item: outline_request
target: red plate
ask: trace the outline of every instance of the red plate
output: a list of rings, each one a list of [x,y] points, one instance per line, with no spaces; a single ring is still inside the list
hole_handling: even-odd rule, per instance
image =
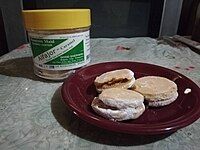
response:
[[[173,132],[188,125],[192,123],[200,117],[200,88],[196,84],[186,77],[181,74],[166,68],[154,65],[144,63],[132,62],[111,62],[107,63],[102,63],[94,65],[89,66],[78,70],[66,80],[62,86],[62,97],[64,102],[73,112],[76,115],[87,122],[102,128],[113,131],[132,134],[159,134]],[[174,81],[178,86],[178,91],[179,95],[177,100],[170,105],[158,108],[147,108],[143,114],[139,118],[135,120],[131,120],[120,122],[116,122],[105,119],[94,112],[90,106],[93,99],[97,94],[93,82],[96,76],[100,75],[105,72],[117,69],[121,69],[123,68],[127,68],[133,71],[135,74],[136,79],[140,77],[151,75],[165,77],[169,79]],[[191,92],[188,94],[184,94],[185,88],[190,88]]]

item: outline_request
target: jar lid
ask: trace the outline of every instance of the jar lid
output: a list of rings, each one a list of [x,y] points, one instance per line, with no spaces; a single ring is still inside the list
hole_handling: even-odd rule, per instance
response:
[[[90,13],[90,9],[41,9],[39,10],[23,10],[22,13],[24,20],[25,28],[28,29],[38,29],[45,30],[64,29],[71,29],[76,28],[87,27],[91,25]]]

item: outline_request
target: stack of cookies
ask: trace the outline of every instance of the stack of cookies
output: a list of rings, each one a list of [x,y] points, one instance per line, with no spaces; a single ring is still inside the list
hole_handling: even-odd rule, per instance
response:
[[[174,82],[166,78],[157,76],[146,76],[135,80],[134,72],[128,69],[119,69],[121,70],[116,70],[104,73],[96,78],[94,82],[96,89],[100,94],[93,100],[91,105],[94,111],[98,114],[110,120],[116,121],[120,121],[132,119],[136,119],[142,115],[145,110],[144,102],[151,107],[159,107],[163,106],[168,105],[175,101],[178,97],[177,86]]]

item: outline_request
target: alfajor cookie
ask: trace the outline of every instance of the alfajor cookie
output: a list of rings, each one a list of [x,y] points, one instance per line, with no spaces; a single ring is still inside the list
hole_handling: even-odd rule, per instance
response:
[[[134,74],[131,70],[127,69],[120,69],[118,70],[110,71],[102,74],[95,79],[94,83],[98,92],[100,92],[105,89],[112,88],[120,88],[127,89],[133,86],[133,85],[135,81]]]
[[[100,97],[95,97],[91,105],[94,111],[98,114],[110,120],[119,121],[127,120],[131,119],[135,119],[142,115],[142,114],[145,110],[145,107],[143,103],[144,101],[144,96],[139,93],[131,90],[116,88],[110,88],[102,91],[102,93],[98,96]]]
[[[164,106],[169,104],[173,102],[177,99],[178,96],[177,87],[176,83],[166,78],[157,76],[145,76],[147,77],[143,77],[136,80],[134,84],[133,90],[140,93],[144,96],[146,102],[148,102],[148,105],[154,107]]]

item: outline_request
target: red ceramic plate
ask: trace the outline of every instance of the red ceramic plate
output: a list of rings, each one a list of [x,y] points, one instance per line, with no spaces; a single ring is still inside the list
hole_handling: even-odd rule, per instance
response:
[[[196,84],[186,77],[181,74],[169,69],[162,67],[154,65],[144,63],[132,62],[110,62],[108,63],[102,63],[94,65],[89,66],[78,70],[65,81],[62,87],[62,97],[64,102],[73,112],[76,115],[87,122],[102,128],[113,131],[132,134],[159,134],[173,132],[190,124],[197,120],[200,116],[200,88]],[[127,68],[132,70],[135,74],[136,79],[140,77],[151,75],[165,77],[169,79],[174,81],[178,86],[178,91],[179,95],[176,101],[167,106],[156,108],[147,108],[143,114],[139,118],[135,120],[131,120],[120,122],[116,122],[105,119],[94,112],[90,106],[93,99],[97,94],[93,82],[96,76],[100,75],[105,72],[117,69],[121,69],[123,68]],[[184,94],[185,88],[190,88],[191,92],[188,94]]]

